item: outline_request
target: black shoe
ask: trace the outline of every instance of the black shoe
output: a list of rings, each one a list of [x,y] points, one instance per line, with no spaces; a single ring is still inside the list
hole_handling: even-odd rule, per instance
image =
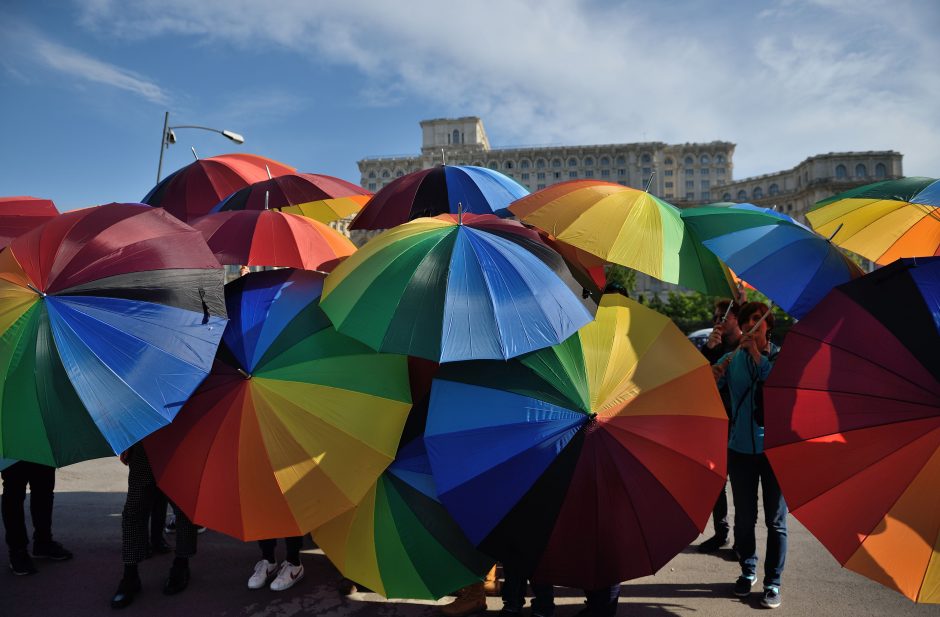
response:
[[[37,571],[30,556],[26,550],[10,552],[10,568],[14,575],[22,576],[26,575],[35,574]]]
[[[71,559],[74,555],[59,543],[51,540],[47,542],[34,542],[32,553],[34,557],[49,559],[56,561],[63,561]]]
[[[126,577],[121,579],[118,587],[111,601],[111,609],[121,609],[126,607],[131,604],[136,594],[141,591],[141,582],[139,578],[128,578]]]
[[[735,581],[733,593],[736,597],[747,597],[751,592],[752,587],[756,584],[756,578],[749,578],[742,575]]]
[[[190,570],[188,565],[181,565],[174,563],[170,570],[169,575],[164,586],[163,592],[167,595],[174,595],[183,591],[187,588],[190,578]]]
[[[714,553],[728,544],[728,540],[727,536],[721,536],[715,535],[698,545],[698,552],[709,554]]]

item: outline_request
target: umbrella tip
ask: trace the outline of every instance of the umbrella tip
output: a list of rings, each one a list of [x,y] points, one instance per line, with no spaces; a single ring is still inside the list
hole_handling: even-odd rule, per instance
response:
[[[247,372],[240,368],[235,369],[247,380],[250,380],[252,376],[251,374]]]

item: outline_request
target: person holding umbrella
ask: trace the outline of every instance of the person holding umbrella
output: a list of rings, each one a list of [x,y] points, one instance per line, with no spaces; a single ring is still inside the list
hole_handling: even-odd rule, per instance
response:
[[[756,581],[757,556],[755,535],[758,507],[758,487],[762,486],[767,538],[763,585],[764,592],[761,604],[769,609],[781,606],[780,584],[787,551],[787,508],[779,485],[764,451],[764,428],[762,387],[770,373],[779,348],[771,342],[769,336],[774,324],[773,314],[768,306],[760,302],[750,302],[740,307],[738,319],[743,331],[738,349],[724,355],[712,368],[719,389],[727,386],[731,404],[728,469],[732,487],[735,510],[734,532],[741,573],[734,586],[734,595],[746,598]]]

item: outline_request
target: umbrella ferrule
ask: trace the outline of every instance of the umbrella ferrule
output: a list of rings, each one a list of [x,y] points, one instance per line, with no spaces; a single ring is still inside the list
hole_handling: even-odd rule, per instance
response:
[[[44,298],[48,295],[46,293],[40,290],[36,287],[29,283],[27,283],[27,287],[36,293],[43,298]]]
[[[251,374],[240,368],[237,368],[238,373],[240,373],[246,380],[250,380],[252,376]]]

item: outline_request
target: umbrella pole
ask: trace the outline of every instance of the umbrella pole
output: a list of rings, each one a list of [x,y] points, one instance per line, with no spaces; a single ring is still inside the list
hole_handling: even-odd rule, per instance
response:
[[[844,225],[844,223],[840,223],[833,233],[831,234],[827,240],[831,244],[834,237],[841,229]]]
[[[646,187],[645,192],[649,193],[649,190],[656,172],[652,171]]]

